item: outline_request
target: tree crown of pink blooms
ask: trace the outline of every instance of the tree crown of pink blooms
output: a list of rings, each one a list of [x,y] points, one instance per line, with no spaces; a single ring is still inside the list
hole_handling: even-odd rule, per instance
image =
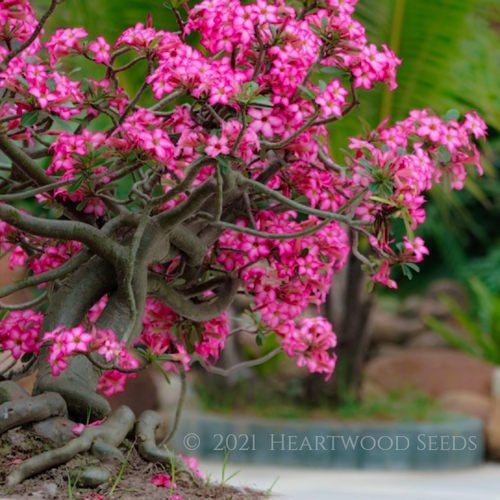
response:
[[[396,90],[396,68],[402,63],[390,49],[368,43],[363,26],[353,18],[357,0],[326,0],[294,2],[260,0],[242,5],[239,0],[206,0],[189,9],[184,2],[173,6],[180,30],[172,33],[155,28],[151,19],[126,29],[115,42],[102,36],[90,41],[84,28],[64,28],[50,34],[44,32],[45,21],[62,0],[53,0],[47,12],[38,18],[27,0],[6,0],[0,4],[0,149],[9,162],[0,168],[11,173],[0,183],[0,243],[12,266],[28,266],[29,277],[0,291],[2,297],[27,286],[45,290],[35,301],[12,309],[0,324],[0,345],[16,360],[25,355],[35,364],[41,342],[51,342],[49,361],[55,376],[65,369],[71,356],[85,355],[105,371],[99,385],[107,395],[123,390],[125,380],[142,368],[127,348],[140,342],[141,357],[165,371],[188,368],[195,359],[209,368],[217,359],[230,332],[227,310],[238,293],[245,293],[249,303],[246,315],[260,341],[274,331],[284,352],[310,371],[331,375],[335,366],[335,335],[326,319],[303,317],[308,306],[324,304],[335,272],[342,268],[350,251],[361,260],[372,281],[395,288],[390,269],[400,265],[408,275],[428,252],[422,239],[412,233],[425,219],[424,192],[444,180],[454,189],[463,189],[467,163],[481,171],[479,153],[473,140],[486,136],[486,126],[475,112],[438,117],[429,109],[411,111],[408,118],[392,126],[388,119],[362,137],[352,138],[342,166],[330,157],[327,126],[341,119],[359,104],[356,90],[382,84]],[[79,326],[61,325],[46,331],[39,308],[56,295],[62,281],[82,265],[96,261],[114,270],[108,284],[97,288]],[[66,63],[67,56],[92,60],[102,78],[95,80],[73,72]],[[117,303],[128,315],[128,326],[120,330],[101,326],[103,310],[116,315]],[[146,67],[143,82],[135,96],[123,89],[123,75]],[[401,219],[407,231],[402,241],[391,240],[390,223]],[[37,200],[36,216],[19,207],[24,200]],[[186,37],[195,30],[201,38],[199,49],[186,43]],[[358,250],[359,238],[367,239],[371,249],[369,257]]]

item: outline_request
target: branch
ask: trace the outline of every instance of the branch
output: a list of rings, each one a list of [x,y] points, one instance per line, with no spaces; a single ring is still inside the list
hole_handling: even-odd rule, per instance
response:
[[[352,237],[353,235],[353,242],[352,240],[351,250],[354,256],[361,262],[367,266],[371,273],[375,273],[373,265],[369,260],[369,259],[362,254],[359,250],[359,233],[356,231],[354,231]]]
[[[343,174],[345,173],[347,169],[346,167],[342,167],[333,162],[328,156],[323,148],[319,143],[318,146],[318,157],[320,160],[327,168]]]
[[[250,235],[266,239],[277,240],[295,239],[313,234],[322,228],[331,223],[331,220],[326,220],[318,224],[317,224],[301,232],[277,234],[275,233],[268,233],[237,225],[223,222],[210,222],[211,225],[226,230],[231,230]]]
[[[133,236],[131,244],[123,266],[118,266],[118,280],[119,286],[123,287],[126,294],[130,315],[130,319],[126,330],[123,334],[121,340],[127,342],[134,329],[138,314],[134,293],[133,284],[134,271],[137,257],[137,253],[146,229],[147,224],[149,220],[150,210],[149,204],[144,210],[137,228]]]
[[[52,183],[52,184],[42,186],[31,190],[13,194],[0,195],[0,201],[7,202],[17,201],[26,199],[34,196],[40,194],[51,191],[57,188],[74,183],[74,179],[68,179],[61,181]]]
[[[172,102],[183,95],[185,93],[182,91],[176,91],[174,92],[157,103],[149,108],[148,107],[148,111],[157,111],[163,108],[171,102]]]
[[[181,289],[175,290],[180,294],[187,298],[195,297],[207,291],[212,290],[216,287],[224,284],[226,280],[226,276],[221,276],[211,279],[204,283],[191,287],[187,289]]]
[[[160,276],[150,273],[148,275],[148,294],[162,302],[175,312],[181,316],[196,322],[200,322],[212,320],[220,316],[232,303],[239,289],[240,281],[236,278],[231,276],[227,276],[221,292],[218,293],[214,302],[210,303],[196,303],[190,300],[178,292]]]
[[[266,362],[271,359],[283,350],[280,346],[261,358],[240,363],[228,369],[224,369],[217,367],[208,365],[203,358],[197,355],[193,355],[192,359],[199,362],[208,372],[227,377],[232,373],[236,371],[257,366]]]
[[[127,374],[133,373],[137,373],[142,371],[149,367],[152,362],[148,360],[146,364],[141,366],[137,368],[130,368],[126,369],[120,367],[114,363],[110,365],[106,365],[105,363],[102,363],[93,356],[91,355],[94,353],[85,353],[86,358],[95,366],[101,370],[106,371],[116,371]]]
[[[262,184],[267,184],[282,167],[287,167],[286,163],[276,152],[272,151],[272,150],[268,152],[268,155],[274,155],[274,158],[269,160],[268,165],[264,171],[260,173],[256,180]]]
[[[37,369],[39,360],[37,356],[34,355],[25,365],[16,370],[12,371],[5,376],[6,379],[15,381],[30,375],[32,373]]]
[[[21,310],[30,309],[37,306],[41,304],[47,300],[47,290],[38,297],[30,301],[24,303],[18,304],[5,304],[0,300],[0,310]]]
[[[0,136],[0,150],[20,168],[24,174],[34,181],[40,186],[44,186],[52,183],[52,179],[46,174],[45,170],[26,153],[21,149],[15,145],[15,143],[4,136]]]
[[[194,267],[202,264],[207,254],[208,248],[206,244],[190,229],[186,226],[181,224],[175,227],[169,234],[171,244],[177,248],[188,257],[187,261],[189,265]]]
[[[63,278],[74,271],[90,259],[91,255],[89,252],[79,252],[79,253],[63,264],[59,267],[50,271],[18,280],[7,286],[0,288],[0,299],[22,289]],[[1,309],[7,309],[11,306],[4,306],[3,303]],[[17,310],[20,307],[16,307]]]
[[[182,412],[186,396],[187,389],[186,378],[186,373],[183,365],[179,363],[178,365],[180,373],[181,385],[181,389],[178,403],[176,411],[174,423],[172,429],[168,435],[168,436],[164,438],[160,444],[160,446],[165,446],[169,444],[169,443],[175,435],[179,425]]]
[[[259,192],[268,196],[299,212],[315,216],[322,219],[335,220],[351,225],[355,225],[357,224],[348,218],[348,217],[331,212],[328,212],[312,208],[289,199],[276,191],[256,181],[249,179],[238,173],[237,182],[239,185],[252,188]]]
[[[63,278],[76,270],[91,258],[92,254],[89,252],[81,251],[59,267],[50,271],[18,280],[7,286],[0,288],[0,298],[7,296],[19,290]],[[105,224],[101,230],[106,234],[111,234],[117,229],[123,225],[134,225],[134,214],[129,214],[125,217],[120,216],[116,217]]]
[[[267,149],[280,149],[285,147],[296,138],[312,126],[319,124],[314,122],[318,115],[317,110],[309,119],[306,123],[291,135],[281,141],[275,143],[266,141],[260,141],[261,145]]]
[[[82,222],[74,221],[50,220],[32,216],[25,214],[13,207],[8,205],[0,204],[0,219],[10,224],[15,227],[32,235],[54,238],[67,241],[72,240],[79,241],[88,247],[96,254],[111,262],[116,262],[118,256],[122,253],[123,249],[121,245],[109,237],[102,231],[88,224]]]
[[[259,55],[255,65],[251,80],[251,81],[255,81],[255,80],[259,74],[264,60],[265,54],[265,48],[264,44],[260,35],[258,26],[255,26],[255,35],[257,40],[259,44]]]
[[[43,27],[48,19],[52,14],[55,10],[56,6],[64,2],[64,0],[52,0],[50,7],[40,20],[37,26],[29,38],[23,43],[13,50],[5,57],[0,65],[0,71],[5,71],[10,61],[19,54],[31,45],[35,40],[40,33]]]
[[[214,178],[210,177],[197,187],[195,188],[187,199],[175,207],[158,215],[153,220],[158,223],[162,229],[167,229],[175,226],[181,223],[194,214],[205,202],[211,196],[216,193],[216,182]]]
[[[214,163],[214,159],[204,156],[203,156],[189,164],[185,171],[185,177],[183,181],[166,193],[164,195],[153,198],[152,202],[156,205],[165,203],[171,200],[179,194],[189,189],[203,167]]]

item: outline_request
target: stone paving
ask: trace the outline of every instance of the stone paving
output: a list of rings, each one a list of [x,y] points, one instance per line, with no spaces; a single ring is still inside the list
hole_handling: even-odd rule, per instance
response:
[[[309,468],[283,468],[267,466],[239,465],[228,464],[226,471],[226,478],[238,470],[241,470],[229,483],[238,486],[247,486],[267,491],[279,475],[278,480],[272,491],[271,497],[275,500],[500,500],[500,464],[486,464],[477,468],[446,472],[397,472],[320,470]],[[201,470],[211,474],[212,480],[221,481],[222,464],[214,462],[203,462],[199,465]]]

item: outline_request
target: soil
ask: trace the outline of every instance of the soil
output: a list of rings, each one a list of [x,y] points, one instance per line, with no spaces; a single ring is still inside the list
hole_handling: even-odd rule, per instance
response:
[[[68,487],[68,472],[73,478],[88,465],[101,465],[96,458],[87,453],[79,455],[60,467],[54,468],[26,481],[9,491],[3,487],[6,477],[20,462],[32,456],[51,449],[34,436],[28,429],[15,428],[0,437],[0,494],[2,499],[25,500],[37,498],[43,500],[95,500],[99,499],[130,500],[140,499],[155,500],[167,500],[173,495],[181,495],[184,500],[261,500],[266,497],[264,493],[247,489],[237,489],[203,480],[196,484],[187,473],[180,472],[176,480],[177,489],[173,490],[153,485],[150,481],[153,476],[159,473],[168,473],[163,466],[146,462],[139,455],[134,447],[122,475],[111,497],[110,494],[119,473],[120,465],[103,465],[113,474],[110,482],[93,489],[76,488],[72,493]],[[123,450],[125,456],[133,443],[125,441]]]

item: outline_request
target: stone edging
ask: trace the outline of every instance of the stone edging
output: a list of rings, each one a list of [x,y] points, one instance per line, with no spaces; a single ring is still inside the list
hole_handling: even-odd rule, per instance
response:
[[[288,466],[327,467],[349,469],[395,470],[448,470],[477,466],[483,462],[485,446],[482,423],[478,420],[465,417],[450,416],[449,421],[432,423],[405,423],[373,425],[334,423],[328,421],[270,420],[255,418],[213,415],[203,413],[185,412],[171,447],[184,455],[219,461],[224,460],[224,446],[232,450],[229,457],[230,463]]]

